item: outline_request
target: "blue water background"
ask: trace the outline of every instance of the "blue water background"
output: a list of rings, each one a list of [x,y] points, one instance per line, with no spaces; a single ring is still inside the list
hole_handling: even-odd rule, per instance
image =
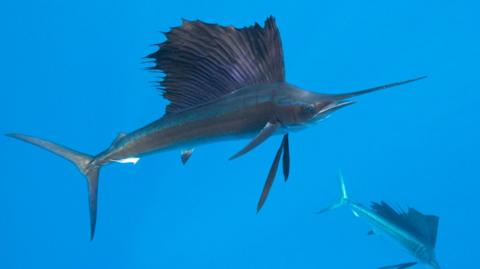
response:
[[[424,75],[430,76],[427,80],[358,98],[357,104],[337,112],[329,119],[304,131],[291,134],[291,176],[286,185],[279,174],[263,211],[257,215],[254,208],[281,137],[274,137],[244,157],[231,162],[226,159],[242,147],[247,141],[225,142],[198,147],[187,166],[182,166],[178,152],[166,152],[143,158],[136,166],[115,164],[102,169],[99,196],[99,211],[96,239],[90,243],[85,180],[71,164],[39,148],[0,136],[0,268],[370,268],[413,260],[403,249],[384,237],[367,237],[368,224],[343,209],[320,216],[312,213],[338,197],[337,172],[343,170],[351,198],[364,203],[384,200],[403,207],[412,206],[423,212],[441,216],[436,253],[443,268],[473,268],[477,266],[480,219],[478,215],[479,163],[479,84],[480,40],[478,11],[480,7],[476,1],[125,1],[3,1],[0,5],[0,133],[19,132],[47,138],[86,153],[95,154],[107,148],[118,132],[132,131],[160,117],[166,104],[152,85],[156,75],[143,70],[142,57],[156,49],[150,45],[165,40],[161,32],[181,23],[181,18],[197,19],[229,25],[244,26],[263,21],[269,15],[275,15],[282,35],[288,82],[318,92],[345,92]]]

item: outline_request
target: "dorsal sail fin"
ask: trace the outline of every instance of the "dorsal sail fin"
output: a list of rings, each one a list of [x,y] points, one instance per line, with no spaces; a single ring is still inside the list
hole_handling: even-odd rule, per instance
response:
[[[435,247],[438,229],[439,220],[438,216],[430,215],[426,215],[421,213],[413,208],[409,208],[408,212],[406,216],[412,227],[416,230],[418,235],[422,238],[422,240],[432,247]]]
[[[437,235],[439,218],[433,215],[426,215],[421,213],[413,208],[409,208],[407,213],[401,210],[397,211],[390,206],[386,203],[382,201],[381,203],[372,203],[372,209],[378,214],[385,218],[394,223],[399,227],[410,233],[427,245],[433,248],[435,247]]]
[[[263,28],[258,24],[242,28],[227,27],[198,21],[190,21],[184,20],[181,26],[173,28],[165,34],[167,40],[158,45],[159,49],[146,57],[155,64],[148,69],[164,72],[165,76],[159,83],[159,87],[163,92],[163,96],[171,102],[166,109],[166,113],[174,113],[212,100],[246,86],[264,83],[285,82],[283,53],[279,31],[273,17],[268,17]]]

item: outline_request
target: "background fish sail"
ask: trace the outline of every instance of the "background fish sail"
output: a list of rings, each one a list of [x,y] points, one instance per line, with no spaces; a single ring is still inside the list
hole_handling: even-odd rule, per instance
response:
[[[146,57],[152,61],[153,65],[150,69],[163,72],[166,76],[158,83],[164,98],[170,101],[166,108],[164,116],[148,125],[128,134],[120,134],[107,149],[96,155],[87,155],[52,142],[23,134],[9,134],[11,137],[34,144],[52,152],[74,163],[87,179],[91,237],[94,237],[97,209],[98,178],[101,167],[112,162],[129,163],[136,163],[140,157],[154,152],[173,149],[181,150],[183,164],[191,157],[195,146],[219,140],[253,137],[252,141],[231,158],[238,157],[252,150],[273,135],[280,134],[284,135],[281,145],[274,159],[257,206],[257,211],[261,209],[272,185],[282,156],[283,173],[286,181],[290,173],[290,153],[287,133],[323,118],[330,113],[353,103],[350,99],[355,96],[412,82],[425,77],[417,78],[346,94],[320,94],[304,90],[286,82],[283,52],[279,30],[273,17],[268,17],[263,27],[258,24],[242,28],[228,27],[196,21],[183,21],[181,26],[172,28],[166,35],[166,40],[158,45],[158,50]]]

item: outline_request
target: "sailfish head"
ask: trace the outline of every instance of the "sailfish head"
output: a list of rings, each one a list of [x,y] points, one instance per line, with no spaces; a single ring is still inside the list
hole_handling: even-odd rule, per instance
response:
[[[302,126],[313,123],[325,118],[335,111],[341,108],[354,104],[355,102],[352,98],[360,95],[409,83],[425,78],[427,76],[421,76],[413,79],[397,82],[375,87],[353,92],[341,94],[321,94],[297,89],[296,91],[291,92],[287,103],[288,105],[283,106],[284,109],[278,113],[280,119],[284,124],[292,127],[297,126]]]

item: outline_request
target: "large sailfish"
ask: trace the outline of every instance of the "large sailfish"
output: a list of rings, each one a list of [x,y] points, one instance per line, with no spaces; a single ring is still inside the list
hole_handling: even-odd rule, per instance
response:
[[[286,82],[283,53],[279,30],[273,17],[268,17],[263,27],[258,24],[242,28],[228,27],[196,21],[183,21],[181,26],[172,28],[166,35],[166,40],[158,45],[158,50],[146,57],[153,64],[150,69],[163,72],[164,76],[159,82],[159,87],[165,98],[170,101],[166,108],[165,115],[144,127],[127,134],[119,134],[107,149],[96,155],[88,155],[40,138],[14,133],[8,135],[44,148],[72,162],[87,179],[90,215],[91,237],[93,239],[96,221],[98,178],[101,167],[112,162],[136,162],[140,157],[155,152],[174,149],[182,150],[182,161],[186,163],[195,146],[209,142],[228,139],[251,138],[250,142],[230,159],[236,158],[248,152],[276,133],[284,136],[276,154],[257,206],[257,211],[262,208],[272,184],[282,155],[283,172],[286,180],[289,174],[289,152],[288,133],[323,118],[330,113],[353,103],[351,97],[416,81],[423,77],[408,80],[345,94],[322,94],[304,90]]]
[[[402,269],[416,265],[419,262],[430,266],[435,269],[440,269],[435,253],[435,248],[437,237],[439,217],[434,215],[426,215],[413,208],[408,208],[408,211],[398,210],[393,209],[390,205],[383,201],[379,203],[373,202],[370,208],[354,201],[348,197],[344,181],[340,173],[339,177],[341,193],[340,199],[335,203],[319,211],[319,214],[344,206],[349,206],[356,217],[363,217],[372,225],[373,229],[368,234],[382,233],[392,238],[399,243],[415,257],[418,261],[409,262],[393,265],[379,267],[379,269]]]

